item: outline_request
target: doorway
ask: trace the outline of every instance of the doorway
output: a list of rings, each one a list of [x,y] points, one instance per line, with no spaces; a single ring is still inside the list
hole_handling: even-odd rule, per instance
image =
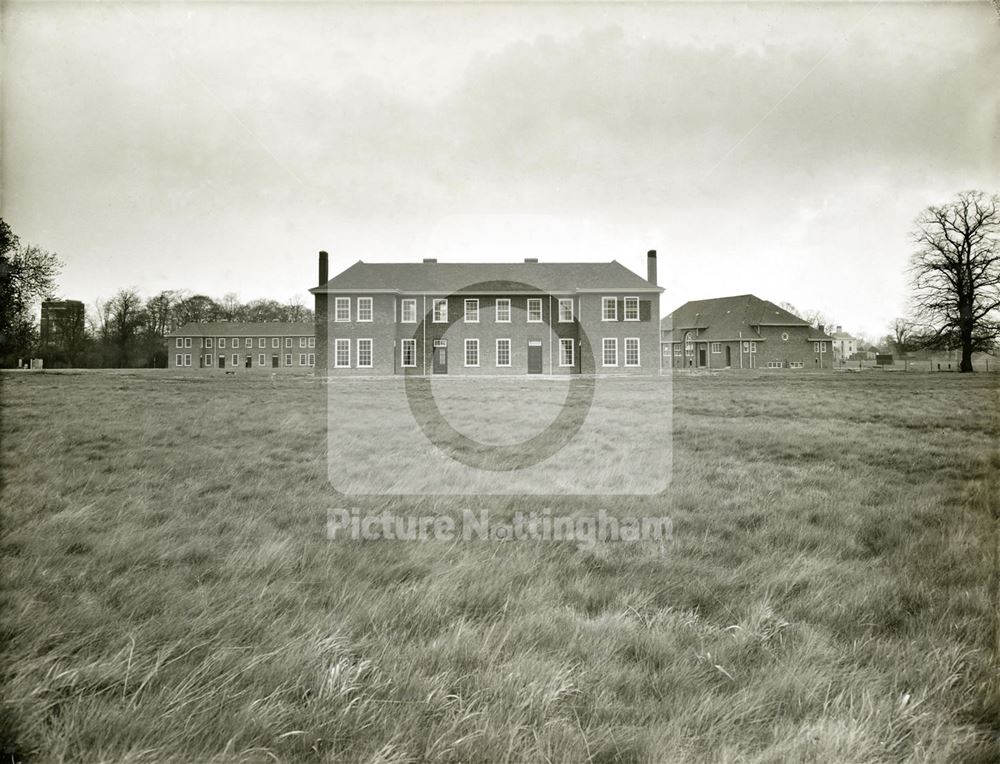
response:
[[[433,344],[434,349],[433,354],[433,361],[432,370],[434,374],[447,374],[447,340],[435,340]]]
[[[542,373],[543,366],[542,353],[542,344],[540,340],[528,340],[528,349],[527,372],[530,374],[538,374]]]
[[[731,346],[726,345],[725,350],[725,365],[727,368],[731,368]]]

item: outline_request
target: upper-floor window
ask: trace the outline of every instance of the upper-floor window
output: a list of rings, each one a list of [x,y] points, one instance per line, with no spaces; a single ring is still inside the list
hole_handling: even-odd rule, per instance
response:
[[[414,299],[403,299],[401,302],[401,323],[417,323],[417,301]]]
[[[301,349],[306,348],[307,344],[307,338],[303,337],[299,337],[299,348]]]
[[[360,322],[371,322],[373,319],[373,298],[369,297],[357,297],[357,320]]]
[[[240,345],[240,341],[238,337],[234,337],[232,340],[232,347],[237,349]]]
[[[276,349],[280,348],[280,338],[276,337],[272,338],[272,349]]]
[[[615,297],[602,297],[602,320],[607,321],[617,321],[617,301]]]
[[[639,301],[638,297],[625,297],[623,303],[625,321],[639,321],[640,317],[639,310]]]
[[[177,337],[175,342],[176,348],[183,349],[184,345],[183,338],[181,337]]]
[[[467,323],[479,323],[479,299],[466,299],[464,302],[465,313],[464,314],[464,321]]]
[[[435,323],[447,323],[448,319],[448,304],[447,299],[441,298],[436,298],[433,300],[432,321]]]
[[[213,338],[206,338],[205,341],[205,346],[208,350],[213,348]]]
[[[262,337],[261,337],[259,338],[258,339],[258,349],[262,349],[266,348],[266,339]]]
[[[496,301],[496,322],[511,322],[511,302],[509,298],[498,298]]]
[[[286,337],[284,341],[284,344],[285,348],[290,348],[293,346],[293,342],[291,337]]]
[[[572,298],[560,298],[558,303],[559,311],[559,322],[572,322],[574,319],[574,307]]]
[[[221,349],[225,349],[226,347],[226,339],[224,338],[219,338],[218,343],[218,348]]]
[[[350,306],[350,297],[335,297],[335,311],[334,318],[336,322],[349,322],[351,313]]]
[[[316,344],[315,343],[315,337],[314,336],[308,338],[308,342],[307,344],[309,348],[315,348]],[[261,346],[263,347],[263,343]]]
[[[537,298],[529,298],[527,301],[527,322],[542,322],[542,300]]]

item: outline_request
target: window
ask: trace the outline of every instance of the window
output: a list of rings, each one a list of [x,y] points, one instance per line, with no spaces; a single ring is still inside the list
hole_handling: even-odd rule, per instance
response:
[[[572,322],[574,319],[574,307],[572,298],[560,298],[558,303],[559,311],[559,322]]]
[[[681,356],[683,355],[682,346],[680,343],[675,343],[674,348],[674,356]]]
[[[640,342],[639,338],[625,338],[624,343],[624,365],[628,367],[636,367],[640,366]]]
[[[350,368],[350,339],[335,339],[335,349],[334,362],[335,368]]]
[[[233,338],[232,341],[232,348],[237,348],[240,346],[240,342],[239,338]]]
[[[183,364],[183,354],[176,354],[175,359],[175,366],[179,367],[184,365]]]
[[[560,347],[559,366],[564,367],[570,367],[574,365],[574,340],[569,338],[564,338],[560,339]]]
[[[540,299],[532,298],[527,300],[527,322],[542,322],[542,300]]]
[[[401,365],[404,367],[416,367],[416,355],[415,351],[416,343],[416,339],[403,339],[401,347]]]
[[[205,341],[205,346],[208,350],[213,348],[213,338],[206,338]]]
[[[184,347],[183,340],[183,338],[179,337],[177,337],[175,343],[176,348],[181,349]]]
[[[259,354],[258,357],[257,365],[260,367],[264,367],[266,362],[266,359],[265,354]]]
[[[190,337],[186,337],[184,343],[184,347],[187,348],[191,348],[192,346],[192,340]]]
[[[721,347],[721,343],[716,342],[711,344],[711,353],[716,354],[720,354],[722,351]]]
[[[511,302],[509,298],[498,298],[496,301],[496,322],[511,322]]]
[[[280,339],[276,337],[272,339],[272,349],[276,349],[280,348]]]
[[[447,323],[448,319],[448,304],[446,299],[440,298],[434,298],[432,306],[432,321],[435,323]]]
[[[602,363],[605,367],[618,365],[617,354],[617,338],[603,338],[603,346]]]
[[[373,348],[372,339],[357,339],[357,366],[360,368],[372,368],[373,363],[372,358],[373,354],[372,350]]]
[[[510,367],[511,363],[511,339],[496,339],[496,367]]]
[[[465,313],[464,314],[464,321],[467,323],[479,323],[479,299],[466,299],[464,302]]]
[[[624,297],[624,321],[639,321],[640,317],[639,312],[639,301],[638,297]]]
[[[692,334],[689,332],[685,334],[684,343],[684,349],[686,355],[693,355],[694,345]]]
[[[292,348],[293,344],[292,338],[291,337],[288,337],[284,338],[284,344],[285,348]]]
[[[819,343],[820,345],[820,352],[822,353],[826,353],[827,351],[827,344],[825,341]]]
[[[787,342],[789,338],[789,336],[787,332],[783,332],[782,331],[781,336],[782,341]]]
[[[780,361],[768,361],[766,365],[767,368],[776,368],[778,369],[783,368],[783,363]]]
[[[285,354],[284,359],[285,357],[285,365],[286,367],[294,365],[293,364],[293,358],[292,354]]]
[[[465,339],[465,367],[479,367],[479,339]]]
[[[749,352],[753,354],[757,352],[757,342],[755,341],[751,341],[750,344],[750,348]]]
[[[206,367],[212,367],[214,358],[213,354],[206,354],[204,357],[204,363]]]
[[[301,349],[306,348],[307,344],[307,341],[305,337],[300,337],[299,340],[299,348]]]
[[[401,302],[401,323],[417,323],[417,301],[414,299],[403,299]]]
[[[315,348],[315,337],[309,337],[308,340],[307,344],[308,348]]]
[[[803,362],[789,362],[789,368],[794,369],[803,368]]]
[[[360,322],[371,322],[373,319],[373,298],[369,297],[359,297],[357,300],[357,320]]]
[[[226,347],[226,342],[225,338],[219,338],[218,343],[218,348],[221,349],[225,349]]]
[[[266,339],[262,337],[258,339],[258,349],[262,349],[266,348]]]
[[[307,355],[303,353],[299,353],[299,366],[305,366],[307,363]]]
[[[602,297],[602,321],[617,321],[617,302],[615,297]]]
[[[315,354],[308,354],[308,364],[310,367],[315,366]]]
[[[234,368],[239,366],[240,362],[240,358],[239,354],[232,354],[231,363]]]
[[[336,322],[350,322],[350,297],[335,297],[335,313],[334,318]]]
[[[192,364],[192,354],[185,354],[184,359],[184,365],[190,367]]]

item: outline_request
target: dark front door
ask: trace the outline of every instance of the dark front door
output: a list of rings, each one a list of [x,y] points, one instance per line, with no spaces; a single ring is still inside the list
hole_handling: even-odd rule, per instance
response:
[[[731,367],[731,348],[728,344],[725,349],[725,363],[726,367]]]
[[[247,355],[245,359],[245,367],[248,368],[252,368],[252,356],[248,355]]]
[[[538,374],[542,373],[542,346],[540,341],[529,341],[528,346],[528,351],[527,370],[529,374]]]
[[[272,355],[272,368],[279,368],[279,356],[277,355]]]
[[[707,365],[706,358],[706,351],[703,345],[702,347],[699,348],[699,363],[698,365],[703,367]]]
[[[220,354],[218,357],[218,366],[221,370],[221,368],[225,368],[225,355]]]
[[[434,342],[433,363],[433,374],[447,374],[447,342],[443,340],[438,340]]]

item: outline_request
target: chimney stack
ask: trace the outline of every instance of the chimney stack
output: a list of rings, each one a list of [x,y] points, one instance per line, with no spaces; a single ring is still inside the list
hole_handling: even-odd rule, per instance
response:
[[[325,251],[319,251],[319,285],[321,286],[326,284],[329,280],[329,254]]]
[[[820,323],[817,326],[818,332],[821,334],[825,333],[824,330],[825,329],[824,324]]]
[[[435,258],[424,258],[422,263],[437,263],[437,259]]]
[[[653,285],[657,285],[657,269],[656,250],[649,250],[647,254],[647,281]]]
[[[842,327],[841,325],[837,325],[836,328],[836,333],[842,333]]]

